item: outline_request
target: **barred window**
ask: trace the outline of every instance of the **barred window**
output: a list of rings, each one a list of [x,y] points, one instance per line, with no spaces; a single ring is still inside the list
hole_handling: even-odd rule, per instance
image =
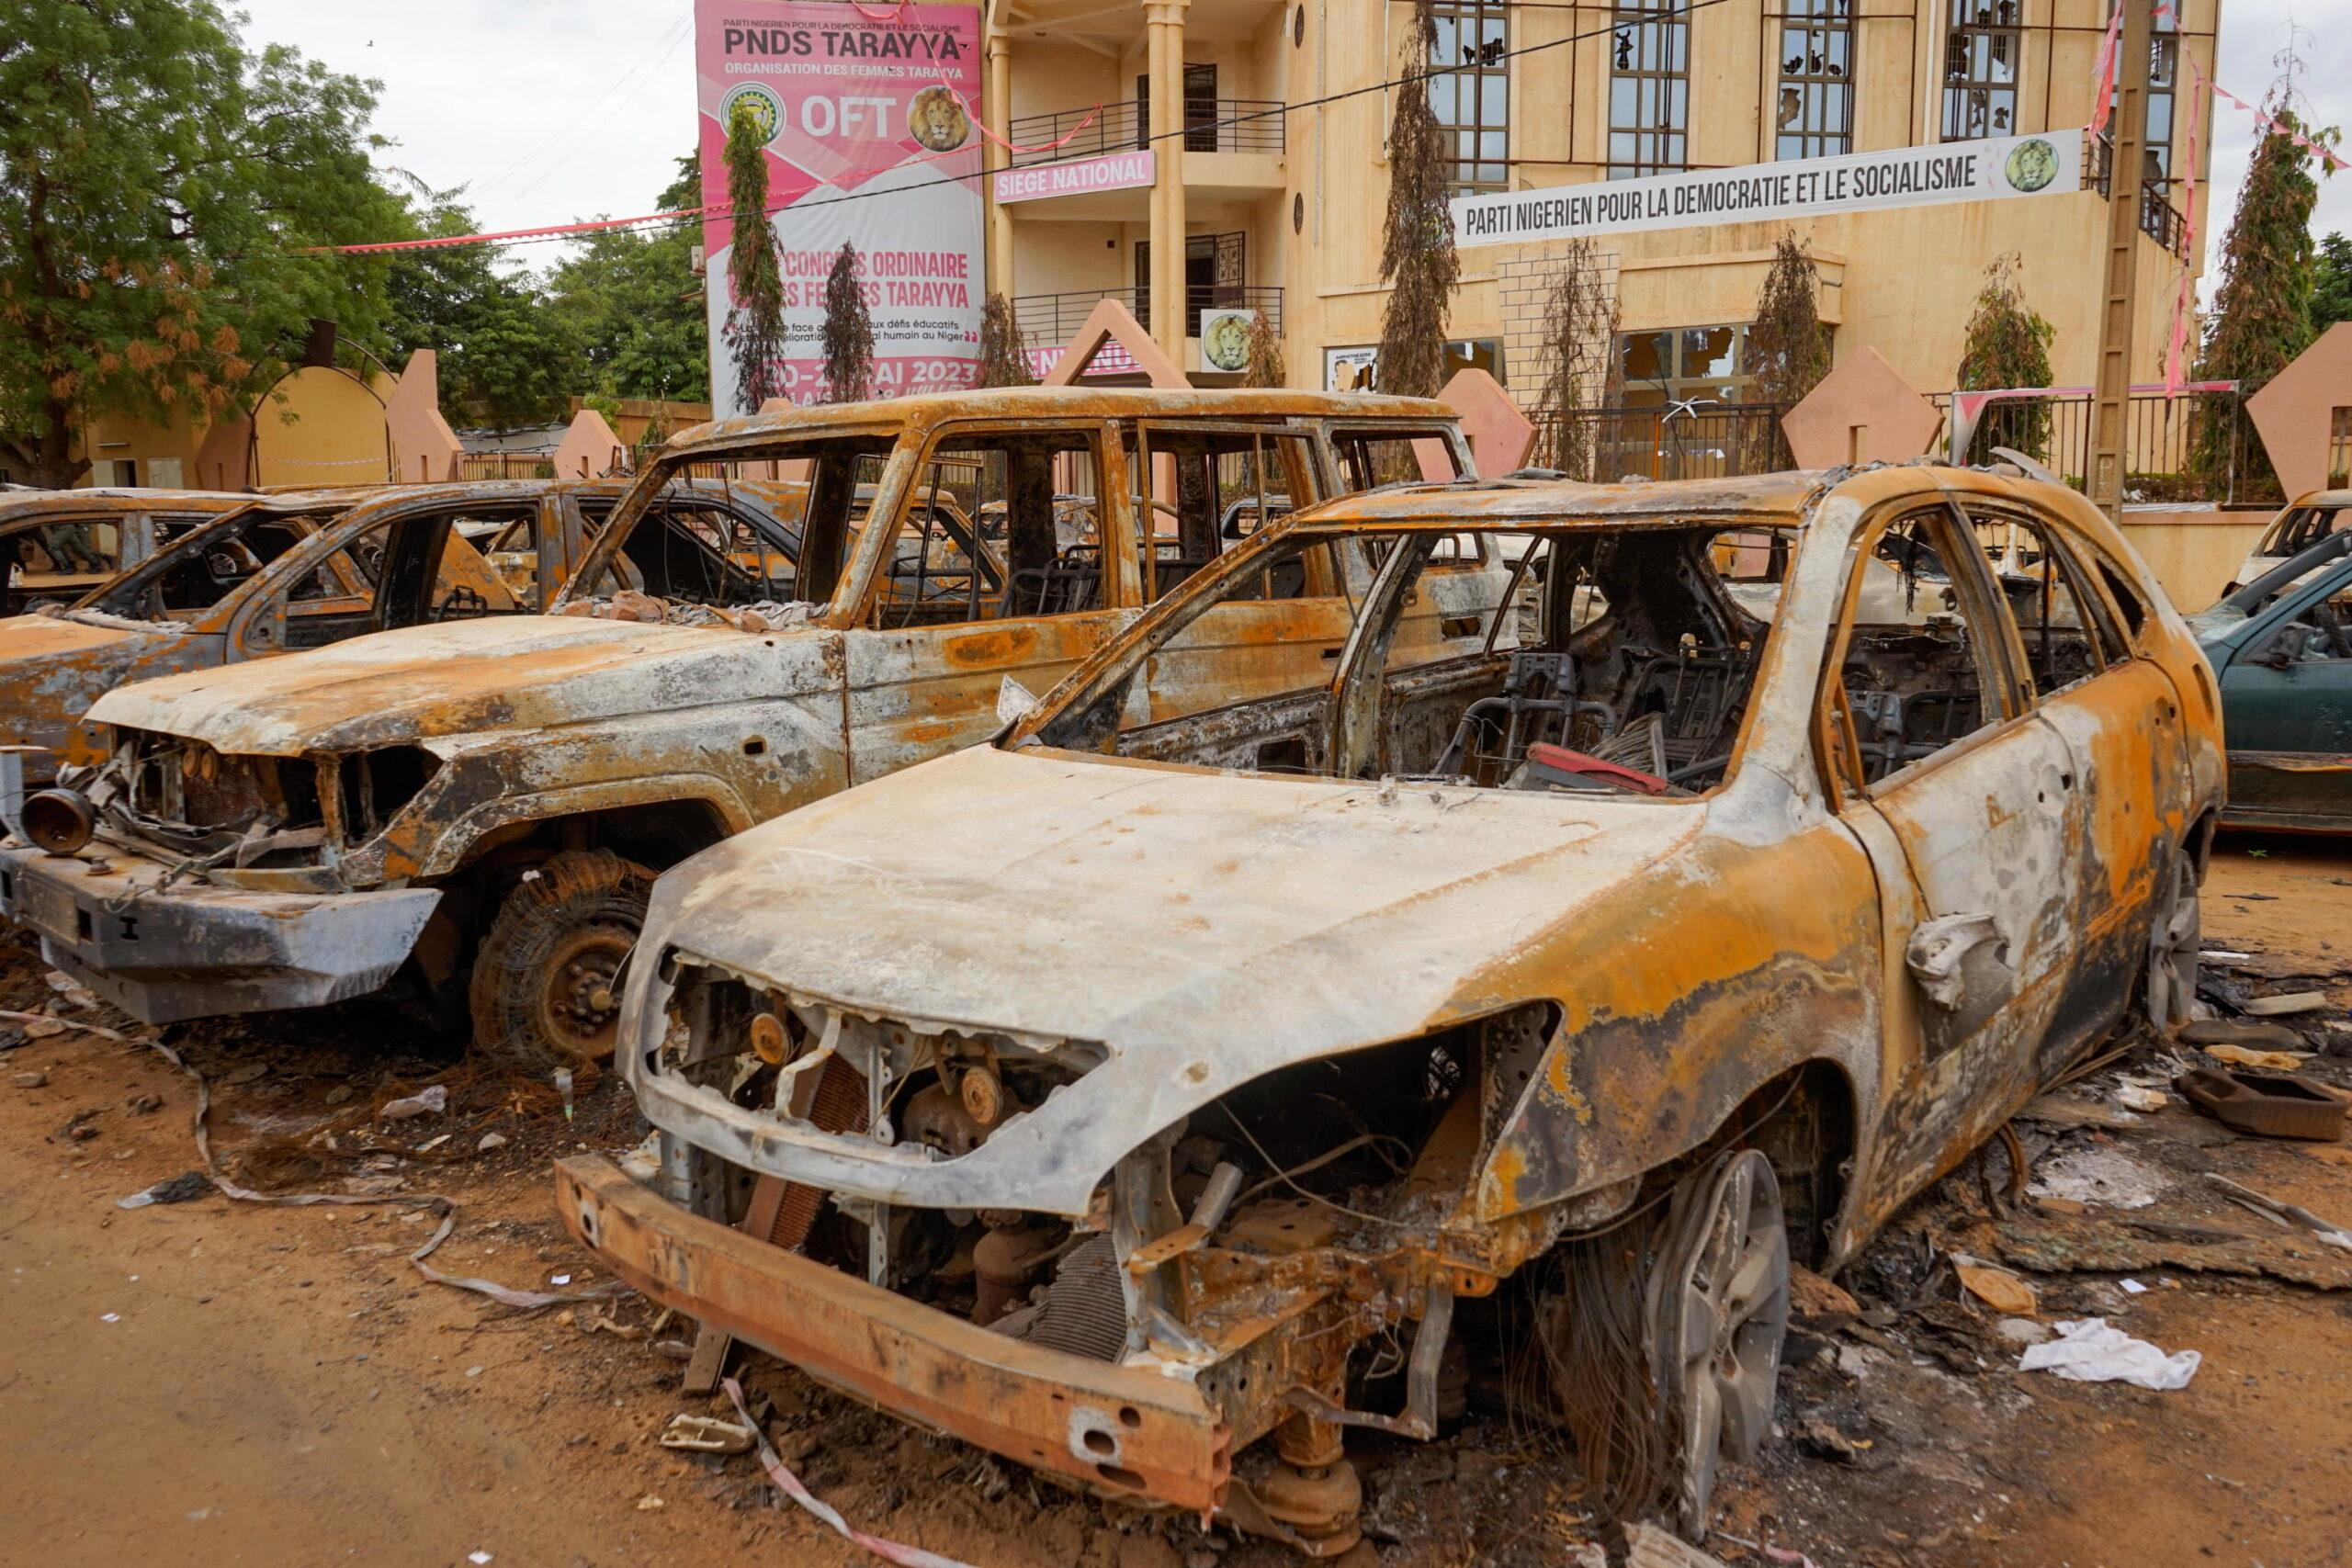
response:
[[[1952,0],[1946,39],[1942,96],[1941,140],[1948,141],[2011,135],[2017,131],[2018,80],[2022,56],[2021,0]]]
[[[2169,181],[2179,49],[2176,7],[2168,4],[2155,8],[2152,20],[2150,72],[2145,99],[2145,181],[2161,188]]]
[[[1689,84],[1689,11],[1679,5],[1625,4],[1616,5],[1611,41],[1611,63],[1608,176],[1614,180],[1688,168]]]
[[[1431,77],[1428,85],[1431,108],[1451,146],[1452,165],[1448,182],[1456,195],[1508,188],[1509,84],[1506,0],[1442,0],[1432,7],[1436,35],[1430,65],[1446,73]]]
[[[1775,112],[1777,157],[1785,161],[1850,152],[1853,113],[1853,27],[1850,0],[1783,0],[1779,88]]]

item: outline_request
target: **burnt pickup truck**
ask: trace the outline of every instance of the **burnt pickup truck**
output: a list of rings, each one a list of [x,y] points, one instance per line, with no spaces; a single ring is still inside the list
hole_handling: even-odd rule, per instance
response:
[[[24,753],[27,783],[47,783],[54,764],[96,766],[112,750],[102,727],[83,717],[101,694],[132,682],[314,648],[387,628],[541,610],[553,600],[631,481],[527,479],[287,493],[243,500],[235,508],[142,553],[137,563],[67,604],[0,622],[0,745],[37,748]],[[729,495],[680,491],[671,504],[764,534],[775,549],[789,548],[794,497],[783,486],[737,485]]]
[[[71,771],[24,812],[90,822],[95,840],[0,847],[0,901],[40,933],[49,961],[148,1021],[314,1005],[375,991],[404,969],[446,1007],[469,1006],[479,1049],[534,1065],[610,1051],[619,980],[656,872],[726,837],[833,792],[987,739],[1155,600],[1221,557],[1225,510],[1243,496],[1323,499],[1409,471],[1468,472],[1469,452],[1452,416],[1435,402],[1298,393],[1032,389],[922,396],[723,421],[680,435],[628,494],[548,615],[445,619],[306,652],[119,687],[90,710],[116,737],[104,765]],[[1206,691],[1236,700],[1295,689],[1335,658],[1374,562],[1336,555],[1284,563],[1158,659],[1140,699],[1190,709]],[[673,477],[806,486],[788,572],[770,551],[662,501]],[[1469,558],[1439,573],[1396,658],[1443,658],[1480,638],[1479,600],[1501,592],[1502,569]],[[1001,538],[971,522],[1002,512]]]

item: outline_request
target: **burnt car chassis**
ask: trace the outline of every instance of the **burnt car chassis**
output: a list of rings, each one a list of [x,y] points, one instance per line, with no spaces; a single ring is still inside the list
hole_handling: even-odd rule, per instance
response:
[[[658,887],[624,1005],[618,1061],[663,1143],[655,1187],[590,1156],[558,1166],[564,1223],[639,1290],[881,1407],[1107,1496],[1193,1512],[1327,1556],[1355,1540],[1360,1490],[1343,1452],[1347,1427],[1424,1438],[1481,1371],[1553,1403],[1611,1512],[1666,1506],[1702,1535],[1717,1456],[1751,1456],[1769,1427],[1792,1258],[1832,1268],[2137,1005],[2175,1020],[2195,964],[2195,886],[2221,791],[2217,714],[2187,633],[2114,531],[2071,494],[1978,471],[1906,468],[1716,484],[1582,488],[1504,481],[1368,494],[1275,525],[1220,573],[1152,610],[1001,739],[785,817],[674,870]],[[1325,687],[1195,714],[1143,713],[1127,699],[1159,638],[1321,530],[1389,552]],[[1441,541],[1457,555],[1516,525],[1552,531],[1544,567],[1531,549],[1478,657],[1399,671],[1385,649]]]

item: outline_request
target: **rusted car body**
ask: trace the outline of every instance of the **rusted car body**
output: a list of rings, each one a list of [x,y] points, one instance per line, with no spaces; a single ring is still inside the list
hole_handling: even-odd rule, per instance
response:
[[[2346,512],[2352,509],[2352,490],[2335,489],[2312,491],[2298,496],[2280,510],[2244,561],[2227,592],[2233,592],[2257,580],[2288,559],[2317,545],[2345,525]]]
[[[2194,966],[2196,890],[2222,781],[2216,696],[2194,642],[2121,536],[2072,491],[1983,470],[1907,466],[1739,480],[1592,486],[1517,479],[1375,491],[1276,523],[1106,648],[998,739],[801,809],[695,858],[658,884],[624,998],[617,1059],[663,1143],[660,1174],[641,1185],[594,1156],[559,1164],[559,1210],[571,1231],[638,1289],[885,1408],[1105,1495],[1213,1517],[1329,1555],[1355,1539],[1346,1427],[1430,1437],[1455,1358],[1547,1356],[1555,1399],[1581,1439],[1606,1414],[1562,1369],[1642,1346],[1685,1528],[1702,1530],[1716,1454],[1750,1454],[1769,1425],[1790,1257],[1831,1269],[2138,1005],[2177,1018]],[[1140,682],[1199,623],[1287,561],[1355,547],[1383,558],[1336,655],[1240,701],[1146,699]],[[1394,650],[1448,563],[1470,553],[1518,564],[1460,658],[1399,667]]]
[[[1357,488],[1416,453],[1467,473],[1469,454],[1451,414],[1433,402],[1295,393],[1032,389],[917,397],[718,422],[677,437],[622,503],[549,616],[447,622],[346,641],[300,656],[120,687],[90,712],[119,738],[105,766],[71,780],[102,820],[104,867],[21,849],[0,851],[11,910],[40,930],[51,959],[138,1016],[156,1020],[311,1004],[370,991],[413,957],[425,985],[466,998],[481,1047],[535,1060],[608,1050],[616,979],[654,872],[729,834],[823,795],[986,738],[1003,724],[999,707],[1049,687],[1157,596],[1219,558],[1218,509],[1245,488],[1320,496]],[[1325,666],[1369,568],[1362,560],[1271,580],[1169,659],[1150,686],[1176,701],[1203,689],[1239,695]],[[724,487],[752,472],[796,489],[802,511],[788,581],[759,564],[765,556],[656,514],[673,475]],[[1093,493],[1098,534],[1064,541],[1054,496]],[[1419,657],[1449,653],[1476,623],[1415,621]],[[1006,539],[977,540],[970,521],[999,498],[1010,502]],[[1470,600],[1481,572],[1466,562],[1448,576]],[[123,935],[118,915],[136,903],[137,939]]]
[[[0,615],[18,615],[41,604],[70,603],[208,519],[251,503],[252,495],[178,490],[90,489],[69,491],[15,490],[0,494]]]
[[[43,748],[27,754],[26,783],[46,784],[55,764],[96,766],[110,750],[103,729],[82,716],[102,694],[124,683],[316,647],[391,626],[539,610],[555,597],[628,481],[504,480],[287,492],[244,499],[197,528],[186,528],[69,604],[0,622],[0,745]],[[400,558],[421,565],[410,592],[377,595],[376,579],[395,539]],[[768,516],[761,487],[744,487],[738,499],[752,516]]]

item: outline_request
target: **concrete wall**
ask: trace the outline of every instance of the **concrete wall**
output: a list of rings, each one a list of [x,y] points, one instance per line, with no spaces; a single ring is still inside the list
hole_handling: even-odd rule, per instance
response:
[[[2148,562],[2176,606],[2186,614],[2210,607],[2235,579],[2239,567],[2277,513],[2267,510],[2232,510],[2171,511],[2126,507],[2120,520],[2121,532]]]
[[[391,476],[392,451],[383,399],[362,379],[340,369],[312,367],[291,370],[260,403],[254,417],[255,484],[260,486],[368,484],[386,482]]]

